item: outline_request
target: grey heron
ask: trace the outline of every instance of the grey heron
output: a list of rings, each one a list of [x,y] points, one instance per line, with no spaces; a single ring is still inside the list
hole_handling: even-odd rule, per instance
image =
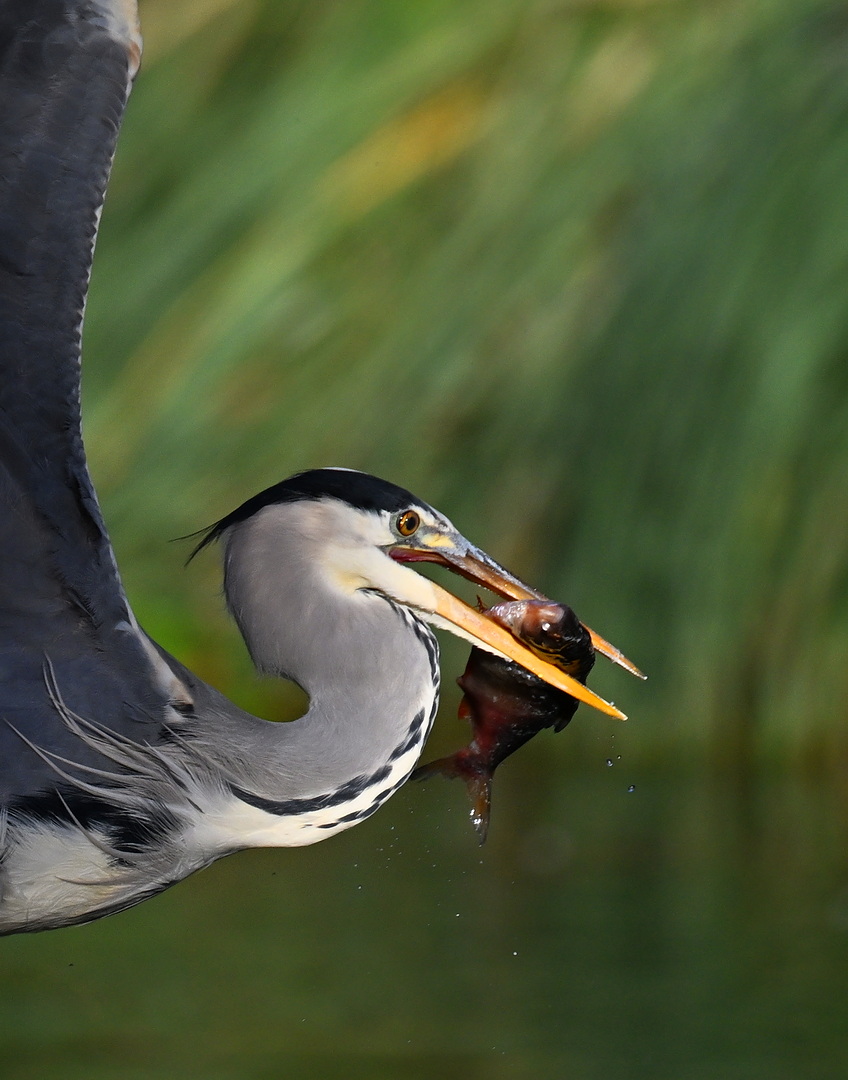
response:
[[[250,846],[311,844],[366,819],[409,777],[433,721],[439,690],[438,648],[430,626],[442,627],[516,661],[553,684],[614,716],[618,711],[412,567],[416,561],[438,562],[508,597],[537,595],[465,539],[445,517],[403,488],[357,472],[323,468],[297,475],[253,497],[209,529],[198,546],[222,543],[226,598],[258,669],[299,682],[309,696],[308,712],[299,720],[282,725],[249,715],[199,679],[144,633],[125,596],[87,465],[81,436],[79,386],[81,327],[97,226],[123,109],[138,65],[141,47],[134,0],[0,0],[0,667],[0,934],[84,923],[140,902],[221,856]],[[621,662],[617,652],[596,636],[596,647]]]

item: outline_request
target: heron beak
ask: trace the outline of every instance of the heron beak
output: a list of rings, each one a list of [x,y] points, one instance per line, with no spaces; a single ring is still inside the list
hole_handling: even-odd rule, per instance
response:
[[[627,719],[622,712],[576,680],[528,648],[503,627],[433,582],[436,599],[434,614],[443,620],[447,628],[515,662],[549,684],[609,715],[621,719]],[[437,563],[506,599],[549,599],[524,583],[458,534],[450,537],[435,530],[422,531],[421,535],[391,548],[389,553],[393,559],[403,563],[421,561]],[[594,648],[632,673],[644,678],[641,672],[614,647],[587,627]]]
[[[534,599],[545,600],[551,599],[521,581],[483,552],[470,546],[467,552],[458,551],[453,555],[445,549],[443,563],[459,574],[507,599],[516,600]],[[582,624],[590,636],[594,649],[635,676],[643,680],[647,677],[619,649],[608,642],[588,626]]]

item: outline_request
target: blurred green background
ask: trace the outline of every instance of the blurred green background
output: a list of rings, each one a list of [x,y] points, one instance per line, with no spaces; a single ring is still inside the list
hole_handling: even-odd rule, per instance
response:
[[[313,850],[239,855],[135,911],[87,928],[3,942],[11,991],[0,1031],[0,1076],[478,1078],[834,1080],[848,1076],[848,497],[848,3],[826,0],[141,0],[146,56],[125,123],[101,231],[87,319],[84,409],[89,456],[131,600],[148,631],[210,681],[263,716],[295,716],[300,701],[283,687],[256,678],[223,609],[214,555],[182,568],[188,546],[165,542],[212,522],[255,491],[303,467],[345,463],[397,480],[437,506],[498,559],[572,607],[650,673],[643,685],[599,662],[591,683],[632,715],[626,726],[581,710],[565,736],[542,735],[498,774],[490,844],[476,851],[459,785],[408,787],[372,821]],[[444,643],[445,702],[430,751],[444,754],[464,740],[452,687],[466,650]]]

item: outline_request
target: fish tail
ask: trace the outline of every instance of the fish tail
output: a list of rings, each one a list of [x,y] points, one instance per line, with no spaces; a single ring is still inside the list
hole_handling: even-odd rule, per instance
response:
[[[491,797],[491,773],[481,770],[476,764],[469,761],[466,754],[461,751],[456,754],[433,761],[415,769],[409,778],[415,781],[426,780],[434,776],[440,776],[451,779],[458,778],[465,781],[468,794],[472,802],[471,819],[481,845],[485,842],[489,826]]]
[[[411,780],[416,781],[427,780],[434,776],[441,776],[447,778],[466,777],[454,754],[450,756],[441,758],[420,766],[415,769],[410,776]]]
[[[481,846],[485,843],[489,827],[491,800],[491,777],[477,774],[465,777],[469,795],[472,801],[471,819]]]

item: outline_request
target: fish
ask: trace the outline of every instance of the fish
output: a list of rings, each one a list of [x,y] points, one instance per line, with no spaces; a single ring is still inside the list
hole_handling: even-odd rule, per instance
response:
[[[471,819],[481,845],[485,842],[489,827],[493,773],[502,762],[542,730],[552,727],[556,733],[567,727],[580,703],[568,693],[552,687],[513,662],[474,646],[464,672],[457,681],[463,693],[457,715],[471,724],[472,741],[455,753],[416,768],[410,779],[423,780],[436,775],[464,779],[472,805]],[[570,606],[543,599],[529,599],[499,603],[485,611],[486,616],[504,627],[527,646],[584,684],[596,659],[590,631],[582,625]]]

